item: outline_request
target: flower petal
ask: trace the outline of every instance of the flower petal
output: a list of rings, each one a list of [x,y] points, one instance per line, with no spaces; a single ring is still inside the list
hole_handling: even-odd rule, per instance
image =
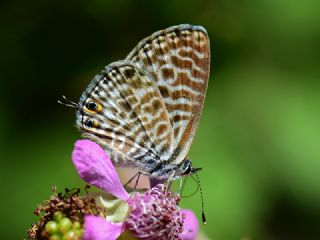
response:
[[[185,209],[186,210],[181,210],[185,215],[185,219],[183,228],[183,232],[178,236],[183,240],[195,240],[198,234],[199,227],[197,219],[195,215],[191,210]]]
[[[81,178],[87,182],[125,201],[131,198],[122,185],[120,180],[114,167],[110,159],[104,150],[96,143],[89,140],[78,140],[75,145],[72,155],[73,162]]]
[[[84,231],[83,240],[116,240],[121,234],[124,230],[124,226],[123,223],[112,223],[108,221],[101,217],[91,215],[87,215],[84,219]]]

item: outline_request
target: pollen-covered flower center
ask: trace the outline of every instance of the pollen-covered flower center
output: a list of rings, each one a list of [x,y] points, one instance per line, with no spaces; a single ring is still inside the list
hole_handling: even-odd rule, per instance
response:
[[[183,213],[181,213],[178,205],[180,198],[179,196],[173,193],[166,191],[166,187],[163,185],[158,185],[144,194],[136,193],[128,202],[131,208],[131,211],[129,216],[125,223],[127,228],[133,235],[140,239],[150,240],[153,239],[159,239],[168,240],[179,239],[179,235],[183,230],[184,219],[185,217]]]

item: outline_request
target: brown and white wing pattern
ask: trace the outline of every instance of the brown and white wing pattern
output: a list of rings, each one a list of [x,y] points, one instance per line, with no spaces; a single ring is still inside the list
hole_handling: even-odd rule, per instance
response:
[[[210,46],[208,36],[206,31],[203,27],[184,24],[162,30],[155,33],[141,41],[131,52],[126,59],[133,62],[138,68],[143,69],[150,73],[153,78],[156,82],[161,94],[169,116],[174,136],[174,151],[171,157],[171,163],[178,164],[186,157],[193,139],[200,117],[203,105],[208,82],[210,63]]]
[[[77,127],[82,131],[84,136],[95,141],[105,148],[111,157],[112,161],[120,165],[140,167],[147,171],[151,169],[158,163],[168,160],[171,156],[174,149],[173,131],[167,111],[158,88],[155,83],[150,74],[142,69],[138,68],[129,61],[120,61],[109,65],[98,75],[93,80],[80,99],[77,115]]]

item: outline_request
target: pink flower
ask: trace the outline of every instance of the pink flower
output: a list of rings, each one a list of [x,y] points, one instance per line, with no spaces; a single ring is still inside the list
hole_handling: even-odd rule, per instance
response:
[[[155,239],[171,240],[175,239],[190,240],[195,239],[198,231],[198,223],[194,214],[189,210],[180,210],[178,205],[180,198],[178,195],[167,191],[165,186],[160,184],[142,194],[137,192],[131,196],[124,188],[111,161],[105,151],[97,144],[89,140],[79,140],[75,143],[75,147],[72,156],[73,162],[81,178],[90,184],[95,186],[116,197],[128,205],[129,211],[121,222],[111,221],[107,215],[106,219],[97,216],[89,215],[85,216],[83,240],[115,240],[127,229],[133,237],[140,239],[150,240]]]

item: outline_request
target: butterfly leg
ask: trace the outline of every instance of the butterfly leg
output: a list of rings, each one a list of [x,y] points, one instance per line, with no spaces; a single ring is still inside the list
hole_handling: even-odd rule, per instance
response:
[[[171,171],[173,172],[169,175],[168,180],[167,191],[169,191],[172,185],[172,184],[175,179],[174,175],[175,177],[175,171]]]
[[[136,189],[141,175],[141,173],[139,170],[137,177],[134,187],[134,192]]]
[[[179,177],[179,184],[178,195],[181,196],[181,194],[183,186],[183,178],[181,177]]]
[[[178,193],[180,196],[182,191],[183,185],[183,181],[182,177],[179,177],[179,184]],[[168,184],[167,187],[167,191],[169,191],[171,187],[174,180],[177,180],[175,179],[171,179]]]
[[[170,181],[167,186],[167,191],[169,191],[171,187],[173,182],[171,181]]]
[[[126,184],[124,184],[124,187],[127,187],[137,176],[137,180],[135,186],[135,190],[136,188],[136,186],[140,177],[141,172],[139,170],[134,176],[130,178]]]

